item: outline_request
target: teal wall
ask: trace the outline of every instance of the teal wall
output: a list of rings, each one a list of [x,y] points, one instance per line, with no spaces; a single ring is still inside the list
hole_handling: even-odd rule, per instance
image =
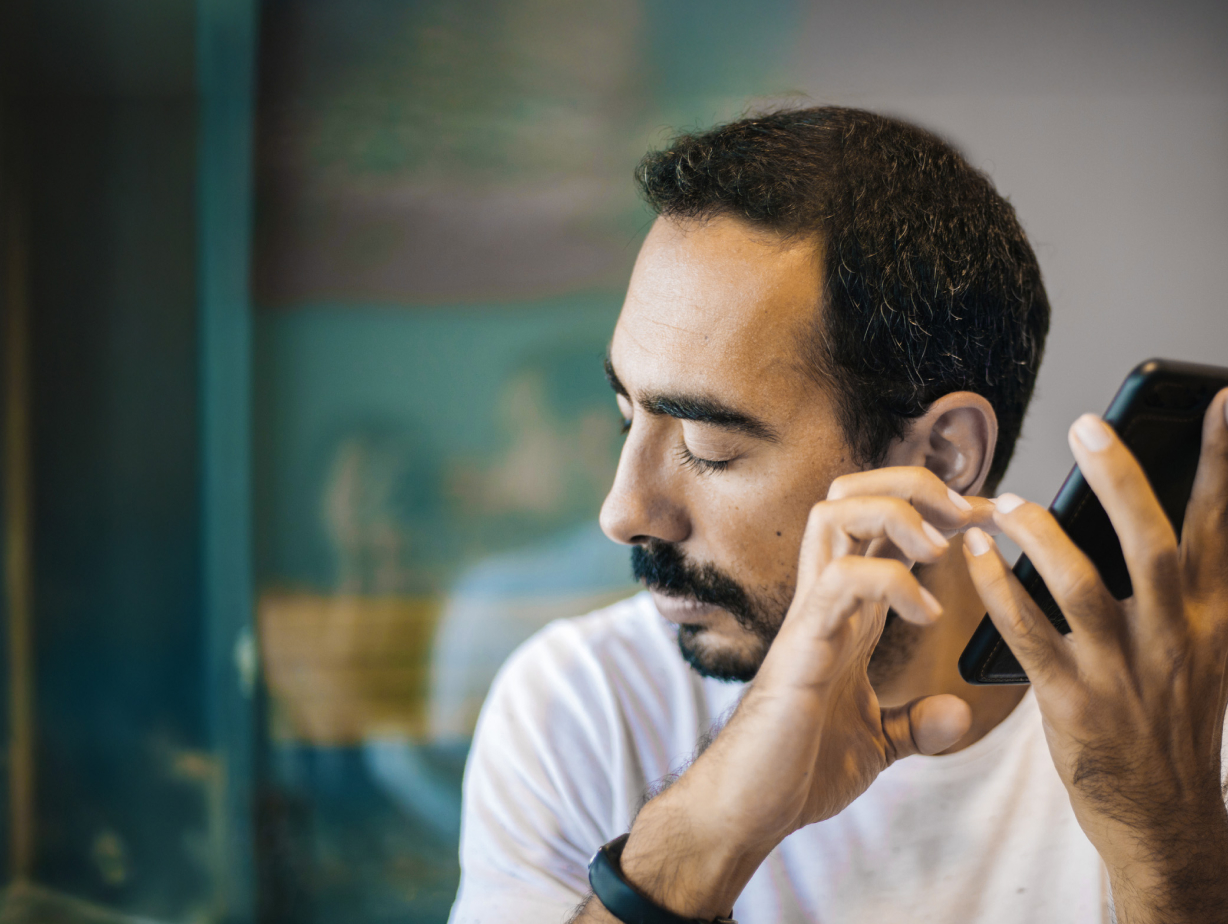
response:
[[[532,525],[514,517],[468,515],[447,492],[446,473],[452,459],[493,455],[507,438],[495,404],[501,389],[526,361],[549,349],[575,357],[562,371],[578,400],[604,409],[612,432],[618,423],[600,365],[620,304],[613,294],[580,293],[510,307],[467,305],[445,308],[398,310],[383,306],[312,305],[291,311],[261,312],[256,329],[257,443],[260,461],[258,492],[259,572],[265,582],[326,589],[335,581],[321,502],[331,456],[342,439],[355,433],[389,433],[409,442],[406,479],[415,481],[399,511],[419,534],[431,537],[416,552],[415,563],[424,566],[413,590],[438,593],[473,558],[508,548],[597,512],[591,495]]]

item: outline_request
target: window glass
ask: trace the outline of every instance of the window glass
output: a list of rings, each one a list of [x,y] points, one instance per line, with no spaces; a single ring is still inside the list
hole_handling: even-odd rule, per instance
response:
[[[602,536],[596,517],[620,449],[618,415],[600,366],[639,241],[652,219],[633,190],[633,165],[674,126],[737,115],[749,94],[781,90],[773,51],[798,24],[792,4],[722,4],[699,21],[680,5],[624,2],[330,3],[269,3],[262,30],[257,202],[255,389],[258,621],[267,691],[268,770],[261,819],[266,902],[293,920],[443,921],[456,891],[461,773],[475,721],[492,677],[514,648],[551,620],[580,614],[633,593],[626,551]]]

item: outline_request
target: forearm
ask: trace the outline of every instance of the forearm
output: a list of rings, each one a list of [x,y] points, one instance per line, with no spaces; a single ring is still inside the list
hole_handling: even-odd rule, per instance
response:
[[[736,846],[735,827],[695,813],[694,794],[673,788],[650,801],[636,818],[618,863],[625,881],[654,904],[685,918],[709,920],[730,916],[734,902],[771,848],[766,844],[754,850]],[[595,896],[590,896],[573,917],[572,922],[613,922],[617,920]]]
[[[680,785],[649,803],[636,818],[622,856],[622,868],[627,881],[656,903],[686,917],[707,920],[729,916],[734,903],[776,842],[753,844],[740,835],[742,828],[734,821],[717,817],[715,801],[700,799],[688,792],[685,779]],[[707,812],[698,809],[707,802]]]
[[[1228,908],[1228,812],[1210,822],[1204,818],[1200,824],[1157,838],[1140,839],[1131,851],[1137,859],[1110,866],[1109,873],[1117,924],[1220,924]]]

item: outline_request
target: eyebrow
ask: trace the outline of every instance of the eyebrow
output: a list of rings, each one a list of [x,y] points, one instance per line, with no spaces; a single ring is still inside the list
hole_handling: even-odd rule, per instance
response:
[[[607,356],[604,360],[603,366],[606,379],[612,389],[615,393],[624,397],[630,398],[629,394],[626,388],[619,379],[613,367],[611,359]]]
[[[707,424],[769,442],[779,442],[779,437],[775,430],[758,417],[733,408],[714,398],[698,395],[674,395],[658,394],[646,396],[638,402],[648,413]],[[607,380],[614,392],[630,400],[629,392],[618,377],[608,356],[604,362],[604,369]]]

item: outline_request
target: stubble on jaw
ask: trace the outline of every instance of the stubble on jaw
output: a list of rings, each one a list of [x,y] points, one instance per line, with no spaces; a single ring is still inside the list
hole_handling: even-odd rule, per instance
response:
[[[872,686],[880,691],[895,681],[909,665],[920,642],[921,628],[900,618],[894,610],[888,610],[884,629],[870,659],[867,674]]]
[[[792,595],[792,588],[777,588],[769,592],[753,593],[732,577],[711,563],[696,565],[674,544],[654,539],[631,550],[632,574],[648,588],[668,595],[689,598],[720,609],[732,616],[747,635],[739,644],[722,643],[710,644],[711,630],[705,626],[683,624],[678,627],[678,646],[683,659],[702,676],[728,681],[748,681],[753,679],[782,623]]]
[[[688,561],[676,545],[655,541],[632,549],[632,568],[634,576],[649,588],[673,595],[689,597],[727,611],[748,635],[740,644],[710,643],[711,630],[704,626],[683,624],[678,627],[678,646],[683,659],[701,676],[727,681],[748,682],[754,678],[782,624],[792,599],[794,587],[779,587],[767,592],[753,592],[710,563],[698,566]],[[871,656],[867,671],[872,686],[879,690],[896,679],[909,664],[920,639],[920,628],[902,619],[889,609],[881,636]]]

